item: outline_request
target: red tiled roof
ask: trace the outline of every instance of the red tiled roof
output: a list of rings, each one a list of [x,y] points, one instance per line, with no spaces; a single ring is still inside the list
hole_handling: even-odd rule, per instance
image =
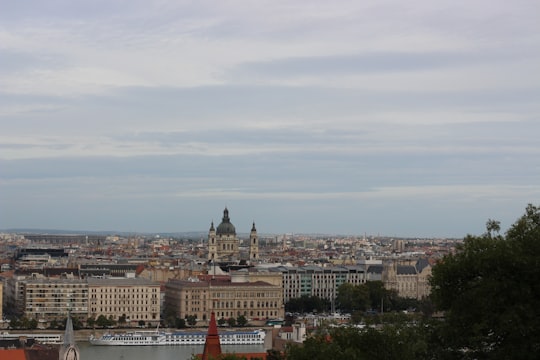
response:
[[[0,360],[26,360],[26,357],[24,349],[11,349],[7,350],[0,350]]]

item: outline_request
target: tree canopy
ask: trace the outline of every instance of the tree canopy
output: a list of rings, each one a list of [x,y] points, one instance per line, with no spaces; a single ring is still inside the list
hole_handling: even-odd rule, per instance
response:
[[[318,335],[309,337],[301,347],[292,345],[287,348],[286,355],[287,360],[348,359],[482,359],[537,359],[540,349],[540,208],[529,204],[524,214],[501,236],[499,221],[488,220],[485,233],[479,236],[467,236],[454,253],[446,256],[433,267],[431,282],[431,299],[437,310],[442,311],[445,317],[441,320],[417,317],[394,317],[373,327],[353,328],[330,328]],[[370,284],[360,287],[346,284],[339,287],[338,302],[342,309],[359,310],[376,304],[377,300],[386,302],[389,295],[377,284]],[[424,313],[429,314],[432,309],[427,309]],[[392,306],[397,307],[390,299]]]
[[[441,263],[434,267],[431,280],[432,290],[432,297],[438,309],[445,311],[445,320],[442,324],[440,336],[444,341],[444,350],[462,358],[512,358],[527,359],[536,358],[540,350],[540,214],[538,207],[529,204],[524,215],[513,224],[504,236],[496,234],[499,230],[498,222],[488,221],[486,233],[480,236],[467,236],[462,246],[458,247],[456,253],[446,256]]]

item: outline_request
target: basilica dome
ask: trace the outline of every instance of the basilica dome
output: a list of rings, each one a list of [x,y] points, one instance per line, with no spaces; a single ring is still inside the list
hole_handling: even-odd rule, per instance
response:
[[[216,230],[216,234],[219,235],[236,235],[235,227],[234,226],[230,221],[227,208],[225,208],[224,213],[222,220],[222,221],[218,226]]]

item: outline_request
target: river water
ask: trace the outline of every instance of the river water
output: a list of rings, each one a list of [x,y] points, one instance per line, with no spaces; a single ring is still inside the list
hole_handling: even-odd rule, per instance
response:
[[[190,360],[194,354],[201,354],[205,345],[193,346],[99,346],[91,345],[87,342],[78,342],[77,346],[80,348],[80,360]],[[266,352],[264,345],[222,345],[222,351],[228,353],[259,352]]]

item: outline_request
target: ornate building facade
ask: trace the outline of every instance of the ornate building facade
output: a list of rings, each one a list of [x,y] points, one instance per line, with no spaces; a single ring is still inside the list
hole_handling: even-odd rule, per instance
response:
[[[249,282],[245,277],[233,275],[232,277],[226,277],[211,279],[170,280],[166,285],[166,291],[165,306],[173,311],[181,318],[194,314],[199,320],[208,320],[208,314],[213,311],[218,318],[235,318],[241,315],[251,319],[258,318],[284,318],[284,311],[283,292],[281,286],[261,281]]]
[[[400,264],[395,260],[384,261],[382,275],[382,280],[386,288],[390,290],[396,290],[399,296],[408,298],[421,299],[430,295],[430,289],[429,278],[431,275],[432,268],[427,259],[420,259],[411,265],[404,265]]]
[[[208,235],[208,261],[236,261],[240,260],[239,240],[237,237],[235,226],[231,222],[229,216],[229,212],[227,208],[224,208],[223,217],[221,222],[215,229],[213,221],[211,224]],[[249,239],[249,258],[251,261],[259,259],[259,248],[257,232],[255,227],[255,223],[253,223]]]

